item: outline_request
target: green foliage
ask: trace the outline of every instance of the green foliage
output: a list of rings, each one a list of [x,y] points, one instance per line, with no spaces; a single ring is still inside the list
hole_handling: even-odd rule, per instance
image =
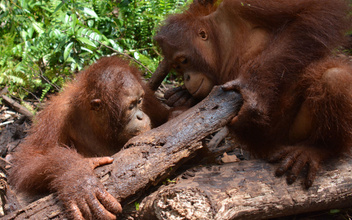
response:
[[[330,214],[336,214],[341,212],[341,210],[337,209],[331,209],[330,212]]]
[[[185,5],[185,0],[169,0],[157,1],[135,0],[109,1],[103,0],[99,1],[75,0],[37,0],[0,0],[0,86],[7,85],[12,93],[21,98],[25,97],[30,93],[38,94],[41,99],[49,92],[58,91],[66,80],[74,73],[89,65],[102,56],[118,53],[135,58],[151,71],[155,71],[159,60],[158,54],[152,40],[157,28],[168,13],[174,13]]]
[[[139,212],[140,204],[141,203],[136,202],[134,204],[137,212],[138,210]]]

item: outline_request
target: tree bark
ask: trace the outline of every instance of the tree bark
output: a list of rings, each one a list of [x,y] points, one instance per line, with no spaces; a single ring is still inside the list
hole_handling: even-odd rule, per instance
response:
[[[181,115],[159,127],[131,139],[122,150],[113,156],[114,162],[109,165],[97,168],[96,173],[102,180],[108,192],[122,202],[127,201],[129,197],[133,196],[152,185],[155,185],[169,175],[178,166],[186,159],[198,149],[202,147],[199,141],[208,135],[216,131],[227,124],[237,113],[242,104],[242,100],[241,95],[233,91],[224,92],[220,87],[215,87],[209,96],[201,102]],[[45,198],[10,215],[6,219],[22,219],[26,218],[45,219],[49,216],[53,219],[60,218],[61,214],[53,215],[53,213],[61,213],[61,207],[57,201],[53,201],[53,196]]]
[[[275,165],[259,160],[248,161],[208,167],[198,167],[198,169],[191,169],[196,172],[186,179],[178,178],[175,185],[164,186],[149,196],[144,199],[140,207],[142,219],[166,219],[170,220],[179,219],[215,219],[219,220],[234,219],[262,219],[273,218],[295,214],[325,210],[335,208],[352,207],[352,158],[344,158],[337,161],[331,162],[324,166],[313,185],[308,190],[304,189],[302,184],[299,180],[291,185],[287,185],[284,177],[278,178],[274,176],[275,170]]]

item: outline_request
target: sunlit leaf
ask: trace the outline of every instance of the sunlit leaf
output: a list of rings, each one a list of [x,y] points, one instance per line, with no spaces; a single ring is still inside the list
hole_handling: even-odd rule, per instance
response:
[[[117,44],[112,40],[110,39],[109,41],[113,48],[119,52],[122,53],[123,51],[123,49]]]
[[[64,54],[64,60],[66,61],[71,51],[73,46],[73,42],[71,42],[65,47]]]
[[[84,13],[91,16],[95,18],[98,18],[98,15],[91,9],[84,7],[85,8],[80,8]]]
[[[138,52],[134,52],[134,58],[138,60],[139,58],[139,53]]]
[[[40,34],[42,34],[44,31],[39,23],[35,22],[33,22],[33,24],[32,24],[34,29],[36,29],[34,30]]]
[[[77,40],[84,44],[87,44],[95,48],[96,46],[93,42],[86,38],[80,37],[78,37]]]
[[[80,48],[84,51],[90,52],[89,53],[93,54],[94,52],[88,49],[89,48],[82,47]]]

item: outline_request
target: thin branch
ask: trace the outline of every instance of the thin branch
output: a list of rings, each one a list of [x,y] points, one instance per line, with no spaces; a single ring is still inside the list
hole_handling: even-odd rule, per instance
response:
[[[0,91],[0,95],[3,95],[7,93],[8,91],[8,87],[7,86],[5,87]]]
[[[23,87],[19,87],[24,90],[30,94],[40,103],[41,103],[41,100],[33,93]]]
[[[23,115],[27,116],[28,118],[32,119],[33,115],[34,114],[27,109],[27,108],[16,102],[16,101],[9,97],[5,95],[1,95],[0,97],[9,105],[15,110]]]
[[[11,121],[5,121],[7,122],[0,123],[0,127],[3,127],[9,124],[13,124],[14,122],[14,120],[9,120]]]

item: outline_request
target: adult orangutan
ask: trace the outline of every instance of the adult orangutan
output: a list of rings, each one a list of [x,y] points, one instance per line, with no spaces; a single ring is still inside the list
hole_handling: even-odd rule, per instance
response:
[[[333,57],[335,49],[344,44],[346,31],[350,28],[350,23],[348,2],[344,0],[294,0],[290,1],[268,0],[244,0],[202,1],[194,1],[186,12],[169,17],[159,31],[155,38],[162,50],[166,61],[180,74],[184,76],[184,84],[188,92],[188,96],[194,99],[201,99],[208,95],[214,85],[224,84],[223,90],[238,90],[244,98],[244,103],[238,114],[230,124],[230,128],[239,141],[246,145],[253,154],[271,161],[281,161],[276,173],[279,177],[286,172],[288,184],[294,182],[303,168],[307,166],[308,171],[304,186],[310,187],[315,179],[321,162],[350,151],[352,143],[352,65],[342,58]],[[187,100],[183,94],[170,92],[166,96],[169,103],[179,105]]]
[[[150,119],[144,112],[151,116],[152,122],[155,126],[167,119],[168,111],[154,98],[152,94],[141,81],[140,72],[118,57],[107,57],[101,59],[79,74],[77,79],[68,84],[62,93],[52,98],[44,110],[40,112],[28,136],[18,151],[14,154],[13,167],[10,174],[10,180],[17,190],[32,194],[44,191],[53,191],[58,193],[58,197],[63,203],[68,213],[68,217],[74,219],[116,219],[115,215],[122,210],[118,201],[104,189],[103,185],[93,172],[94,167],[113,162],[110,157],[102,157],[112,155],[121,149],[126,141],[132,137],[150,129],[151,125]]]

